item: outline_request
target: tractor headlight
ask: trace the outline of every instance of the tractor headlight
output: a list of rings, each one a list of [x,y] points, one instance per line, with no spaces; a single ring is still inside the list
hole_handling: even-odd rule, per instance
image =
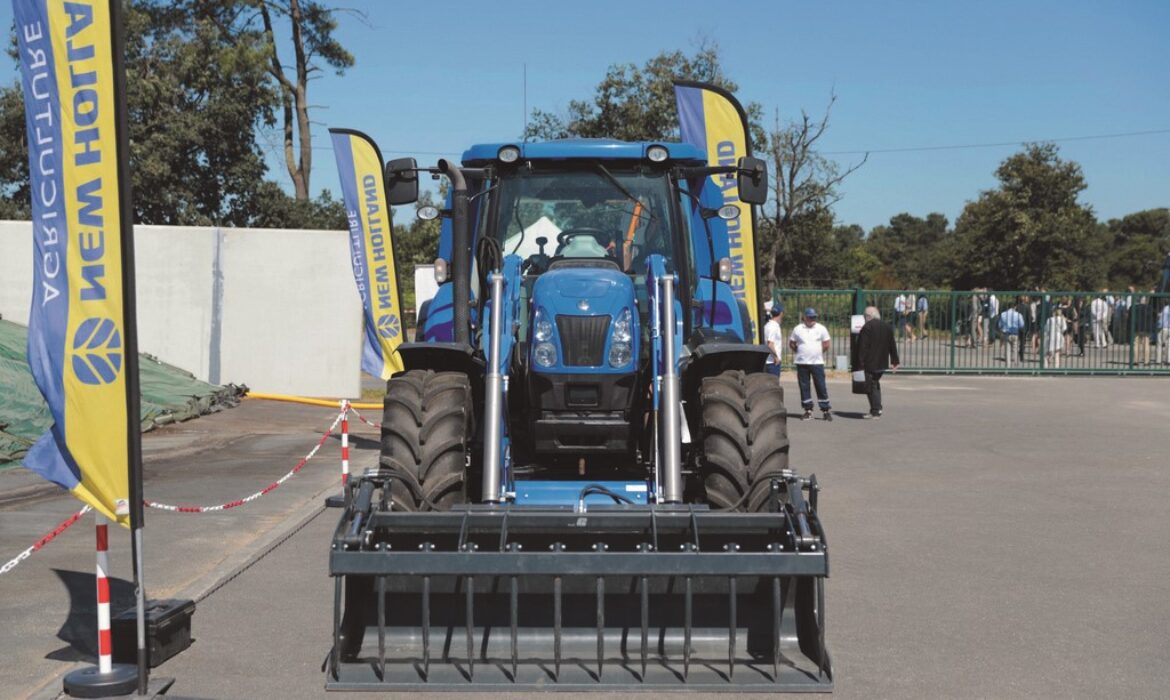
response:
[[[539,342],[547,341],[551,340],[553,332],[552,322],[548,320],[542,309],[537,308],[534,320],[534,339]]]
[[[618,315],[614,323],[612,337],[615,342],[629,343],[632,338],[632,316],[629,309],[625,307]]]
[[[659,145],[649,146],[646,152],[647,157],[651,162],[658,163],[666,161],[669,156],[669,151],[664,147]]]
[[[500,148],[497,155],[500,162],[507,164],[511,164],[517,162],[520,157],[520,149],[515,146],[509,145]]]
[[[540,366],[545,368],[552,367],[556,362],[556,350],[554,345],[549,342],[539,342],[534,349],[534,360]]]
[[[731,259],[726,257],[719,260],[717,268],[719,281],[727,283],[731,282],[733,269]]]
[[[614,340],[611,344],[608,356],[608,362],[611,367],[618,368],[626,366],[630,363],[632,356],[630,343]]]

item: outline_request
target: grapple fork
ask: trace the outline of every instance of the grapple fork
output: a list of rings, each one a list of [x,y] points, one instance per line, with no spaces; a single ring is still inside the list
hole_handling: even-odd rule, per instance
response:
[[[823,580],[829,573],[825,537],[807,492],[815,492],[815,482],[787,471],[773,482],[770,510],[758,513],[724,512],[688,505],[606,505],[587,508],[472,505],[453,511],[405,512],[382,509],[380,498],[351,498],[333,539],[331,572],[338,580],[334,645],[326,688],[340,690],[539,690],[831,691],[832,667],[824,642]],[[349,486],[369,493],[386,487],[387,481],[372,470]],[[466,638],[466,654],[429,642],[433,638]]]

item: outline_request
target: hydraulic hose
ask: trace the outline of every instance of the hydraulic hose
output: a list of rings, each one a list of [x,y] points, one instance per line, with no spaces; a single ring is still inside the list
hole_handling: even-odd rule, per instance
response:
[[[340,400],[322,399],[312,398],[288,395],[253,392],[249,391],[246,395],[246,398],[297,403],[308,405],[321,406],[337,408]],[[381,403],[365,402],[354,402],[350,401],[350,406],[360,409],[380,409],[384,407]]]

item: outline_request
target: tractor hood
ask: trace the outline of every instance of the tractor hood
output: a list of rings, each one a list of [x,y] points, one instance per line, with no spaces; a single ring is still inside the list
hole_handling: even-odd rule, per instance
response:
[[[549,270],[537,279],[533,293],[535,303],[554,315],[617,315],[624,307],[633,310],[635,290],[631,278],[618,270],[600,266],[585,266]]]

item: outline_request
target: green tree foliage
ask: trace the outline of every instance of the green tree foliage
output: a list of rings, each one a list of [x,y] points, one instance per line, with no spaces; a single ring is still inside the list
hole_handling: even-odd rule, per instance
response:
[[[344,201],[334,198],[328,190],[323,191],[316,199],[304,201],[289,196],[275,182],[263,181],[248,202],[248,226],[256,228],[294,228],[332,230],[347,230],[348,226]]]
[[[227,11],[256,14],[257,2],[130,0],[125,14],[127,90],[131,171],[136,223],[149,224],[344,228],[344,211],[328,194],[296,202],[264,177],[267,170],[258,139],[260,126],[273,126],[284,94],[269,71],[273,46],[262,30],[239,31],[223,22]],[[0,216],[28,217],[28,156],[24,130],[23,99],[18,85],[0,89]],[[320,46],[334,26],[321,19],[315,3],[301,3],[312,26],[305,45]]]
[[[801,211],[789,219],[787,245],[777,286],[788,287],[828,288],[849,287],[866,284],[881,264],[867,251],[862,227],[855,225],[835,226],[833,213],[827,207]],[[765,243],[776,240],[775,221],[769,218],[761,221],[760,238]],[[769,296],[773,285],[769,284],[760,291],[765,296]]]
[[[1161,267],[1167,253],[1170,253],[1170,209],[1159,208],[1134,213],[1119,219],[1110,220],[1105,227],[1111,240],[1108,253],[1109,271],[1108,280],[1111,288],[1122,289],[1132,284],[1139,290],[1152,288],[1160,276]]]
[[[127,31],[126,61],[131,160],[136,222],[157,224],[246,226],[253,223],[247,205],[257,198],[266,168],[254,134],[258,124],[273,120],[272,106],[277,96],[262,68],[266,48],[260,40],[230,43],[215,23],[162,3],[135,2],[126,15]]]
[[[539,109],[533,110],[525,137],[538,140],[548,140],[571,137],[612,138],[629,141],[679,139],[679,127],[673,84],[674,80],[690,80],[711,83],[734,93],[739,87],[723,72],[718,45],[703,42],[692,56],[681,51],[661,52],[640,67],[632,63],[611,65],[602,81],[597,86],[592,100],[571,100],[566,113],[562,115]],[[756,151],[763,151],[767,136],[761,125],[762,108],[756,102],[745,106]]]
[[[29,166],[25,132],[25,123],[22,93],[19,86],[0,87],[0,219],[24,220],[30,217]]]
[[[1029,144],[1022,152],[1008,157],[995,172],[1000,187],[983,193],[977,200],[968,203],[956,223],[952,281],[958,287],[987,286],[1003,289],[1089,289],[1098,285],[1106,275],[1105,240],[1098,233],[1095,218],[1091,208],[1078,202],[1078,197],[1087,185],[1078,163],[1060,159],[1056,144]]]
[[[948,282],[951,271],[943,256],[948,249],[948,219],[940,213],[930,213],[925,219],[906,213],[901,213],[891,218],[888,226],[878,226],[870,231],[866,249],[881,264],[874,279],[880,279],[882,284],[901,288],[922,286],[936,289]]]

